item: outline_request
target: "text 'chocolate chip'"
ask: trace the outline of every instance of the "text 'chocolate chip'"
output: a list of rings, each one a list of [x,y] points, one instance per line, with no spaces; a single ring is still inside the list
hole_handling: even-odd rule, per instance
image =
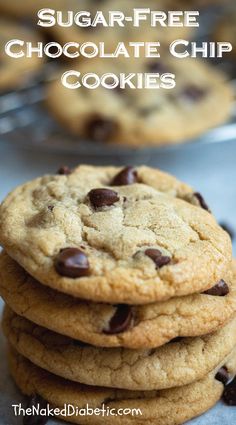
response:
[[[116,186],[129,185],[136,183],[138,179],[138,175],[136,170],[132,167],[129,166],[120,171],[114,178],[112,182],[112,185]]]
[[[90,202],[95,209],[107,206],[111,206],[115,203],[119,201],[119,197],[117,193],[117,192],[114,191],[109,189],[94,189],[90,191],[88,195]]]
[[[157,249],[148,249],[145,251],[145,255],[152,259],[156,265],[157,268],[160,268],[170,263],[171,259],[169,256],[166,256],[162,255],[161,251]]]
[[[88,259],[85,253],[77,248],[66,248],[61,250],[57,256],[55,260],[55,266],[56,270],[60,275],[72,278],[76,278],[86,276],[89,274],[89,264]]]
[[[123,304],[119,304],[121,305],[118,305],[115,313],[111,319],[108,325],[108,328],[102,331],[106,334],[117,334],[126,331],[131,326],[133,318],[133,314],[130,306]]]
[[[204,294],[216,296],[226,296],[229,292],[229,288],[226,282],[222,279],[216,285],[204,292]]]

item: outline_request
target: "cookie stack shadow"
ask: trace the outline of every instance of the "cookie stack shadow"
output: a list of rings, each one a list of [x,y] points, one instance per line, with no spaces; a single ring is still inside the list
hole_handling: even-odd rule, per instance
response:
[[[123,424],[178,425],[206,411],[220,399],[227,385],[236,373],[236,263],[232,258],[231,239],[217,223],[201,195],[173,177],[148,167],[127,168],[80,166],[74,171],[64,168],[56,175],[42,177],[19,187],[7,197],[0,207],[0,240],[4,249],[0,258],[0,293],[6,304],[2,321],[3,331],[9,343],[9,363],[12,376],[23,393],[30,397],[31,405],[37,402],[61,408],[66,404],[82,409],[94,409],[93,414],[60,416],[64,420],[80,424]]]

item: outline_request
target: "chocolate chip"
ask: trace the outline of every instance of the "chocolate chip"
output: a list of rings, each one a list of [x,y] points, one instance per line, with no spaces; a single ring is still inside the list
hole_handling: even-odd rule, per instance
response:
[[[234,231],[230,225],[226,223],[220,223],[220,225],[224,231],[225,230],[228,233],[232,240],[233,240],[235,235]]]
[[[216,285],[204,292],[204,294],[216,296],[226,296],[229,292],[229,288],[226,282],[222,279],[221,279]]]
[[[133,314],[130,306],[123,304],[119,304],[121,305],[118,305],[115,313],[112,318],[111,317],[108,327],[102,331],[106,334],[117,334],[128,330],[132,323],[133,318]]]
[[[225,385],[229,382],[230,378],[228,371],[226,367],[221,367],[215,376],[215,379],[219,381]]]
[[[169,256],[166,256],[162,255],[161,251],[160,251],[157,249],[148,249],[145,251],[145,255],[146,255],[153,260],[156,265],[156,268],[160,268],[170,263],[171,259]]]
[[[54,206],[52,205],[48,205],[48,207],[47,207],[50,212],[52,212],[54,210]]]
[[[232,381],[225,387],[223,395],[223,399],[226,404],[230,406],[236,406],[236,378]]]
[[[164,73],[168,73],[169,71],[165,65],[159,61],[155,61],[147,64],[147,67],[148,71],[155,73],[163,74]]]
[[[44,415],[38,415],[34,413],[31,414],[33,415],[28,415],[24,416],[23,421],[23,425],[45,425],[48,421],[49,420],[48,416]],[[33,409],[34,408],[46,409],[48,404],[46,400],[45,400],[40,396],[36,394],[30,397],[27,404],[27,408]]]
[[[146,117],[153,113],[153,112],[157,111],[157,107],[154,105],[150,105],[152,106],[143,107],[138,109],[138,112],[140,116]]]
[[[209,212],[210,212],[210,210],[202,195],[198,192],[196,192],[193,194],[195,197],[195,199],[196,197],[201,207]]]
[[[70,168],[66,166],[62,166],[62,168],[61,166],[57,172],[57,174],[62,175],[68,175],[72,173],[70,172],[72,172]]]
[[[72,278],[76,278],[89,275],[89,264],[88,259],[85,253],[77,248],[65,248],[60,251],[55,260],[55,268],[58,273],[62,276],[64,276]]]
[[[103,188],[105,189],[95,189],[91,190],[88,194],[89,199],[92,205],[95,209],[107,206],[111,206],[115,203],[119,201],[119,198],[118,193],[112,190],[108,189]]]
[[[129,166],[120,171],[114,178],[111,184],[115,186],[130,185],[136,183],[138,180],[138,176],[137,172],[133,167]]]
[[[112,119],[102,117],[98,115],[89,119],[86,124],[86,128],[85,130],[87,137],[94,141],[106,141],[104,142],[111,140],[118,130],[118,126],[117,122]]]
[[[158,351],[154,348],[152,349],[150,349],[148,353],[148,356],[151,356],[157,352]]]
[[[192,101],[192,102],[196,102],[203,99],[206,96],[207,92],[205,89],[192,85],[188,86],[182,91],[182,97]]]

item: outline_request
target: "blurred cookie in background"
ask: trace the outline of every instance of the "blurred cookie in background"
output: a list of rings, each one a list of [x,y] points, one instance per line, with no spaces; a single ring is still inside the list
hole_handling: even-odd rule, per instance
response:
[[[16,88],[26,82],[28,78],[39,71],[43,63],[43,59],[34,54],[31,58],[23,57],[15,58],[11,57],[5,53],[5,46],[7,42],[14,39],[18,39],[24,41],[30,41],[36,44],[38,40],[37,33],[27,27],[2,18],[0,21],[0,43],[3,47],[0,51],[0,60],[1,64],[0,69],[0,91],[5,91]],[[15,53],[19,53],[22,47],[18,46],[16,47],[11,47],[11,51]]]
[[[119,42],[146,41],[159,41],[163,43],[170,43],[176,38],[188,37],[194,28],[186,27],[163,27],[157,23],[156,27],[152,27],[150,23],[150,18],[147,13],[147,20],[140,21],[140,27],[135,27],[132,22],[126,21],[122,27],[117,24],[112,27],[107,27],[100,24],[92,27],[87,25],[83,27],[75,25],[68,27],[64,27],[57,25],[51,28],[53,38],[64,44],[68,42],[75,41],[82,44],[87,41],[91,41],[95,43],[105,42],[107,48],[114,48]],[[80,18],[87,22],[89,17],[91,23],[96,15],[97,11],[102,11],[107,21],[109,18],[109,11],[121,11],[126,16],[133,16],[133,8],[148,8],[161,11],[176,10],[176,3],[172,0],[160,0],[157,4],[156,0],[147,0],[144,5],[143,0],[130,0],[128,3],[127,0],[103,0],[98,2],[93,0],[83,0],[78,3],[76,0],[70,0],[66,5],[64,13],[65,21],[69,20],[65,11],[71,10],[76,13],[79,10],[90,11],[90,16]],[[177,9],[179,9],[182,4],[181,2]]]
[[[225,5],[225,4],[230,2],[232,0],[186,0],[187,3],[193,5],[203,7],[214,6]]]
[[[69,6],[69,1],[65,0],[52,0],[54,1],[46,0],[26,0],[22,1],[12,0],[10,1],[0,0],[0,11],[11,15],[15,17],[25,18],[29,18],[37,15],[37,12],[42,8],[51,8],[58,9],[65,8],[67,3]]]
[[[221,20],[217,22],[216,28],[214,33],[214,37],[216,41],[227,41],[231,43],[233,47],[231,54],[231,56],[232,56],[236,57],[236,9],[233,11],[229,12],[221,18]]]
[[[98,141],[111,142],[133,146],[147,146],[179,143],[203,134],[207,130],[224,122],[230,117],[233,97],[232,88],[225,78],[223,74],[202,62],[195,59],[186,59],[182,61],[168,57],[155,60],[138,61],[111,59],[82,62],[76,69],[80,75],[67,78],[70,84],[80,84],[82,87],[75,89],[70,89],[64,86],[61,80],[62,70],[55,81],[48,85],[47,104],[53,115],[72,133],[82,138]],[[88,73],[96,73],[102,84],[98,85],[96,90],[83,87],[83,78]],[[152,89],[140,88],[141,86],[145,87],[146,74],[155,74],[154,78],[156,86],[152,85]],[[131,87],[121,88],[123,75],[134,74],[131,80]],[[170,90],[172,79],[164,75],[176,74],[176,87]],[[94,76],[87,80],[87,84],[95,84]],[[115,87],[112,90],[103,86]],[[138,74],[142,74],[142,82]],[[108,76],[102,77],[108,72]]]

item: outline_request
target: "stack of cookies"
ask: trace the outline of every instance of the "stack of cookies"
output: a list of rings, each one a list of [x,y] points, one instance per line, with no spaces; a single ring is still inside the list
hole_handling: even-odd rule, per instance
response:
[[[125,168],[80,166],[72,171],[65,166],[55,175],[43,176],[14,190],[1,205],[0,239],[3,247],[0,263],[0,292],[6,303],[3,319],[3,329],[9,343],[9,362],[12,376],[23,393],[31,397],[30,405],[49,403],[64,420],[80,424],[125,424],[175,425],[180,424],[207,410],[220,399],[226,385],[236,373],[236,266],[232,259],[230,237],[217,223],[201,195],[170,175],[147,167]],[[66,403],[74,407],[73,414],[63,416],[60,410]],[[76,409],[92,409],[86,416]]]

